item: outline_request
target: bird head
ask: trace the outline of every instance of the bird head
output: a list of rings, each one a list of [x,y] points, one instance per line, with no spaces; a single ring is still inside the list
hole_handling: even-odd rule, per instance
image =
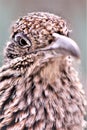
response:
[[[39,54],[39,57],[43,59],[43,57],[49,59],[56,57],[59,57],[60,55],[65,56],[70,55],[76,58],[78,58],[80,57],[80,53],[79,48],[76,43],[75,41],[68,37],[70,31],[69,30],[67,27],[65,20],[64,20],[60,17],[53,14],[41,12],[32,12],[34,13],[30,13],[26,16],[19,18],[12,26],[10,39],[5,50],[5,56],[7,60],[7,61],[20,57],[24,57],[34,55],[34,57],[38,55],[36,54]]]

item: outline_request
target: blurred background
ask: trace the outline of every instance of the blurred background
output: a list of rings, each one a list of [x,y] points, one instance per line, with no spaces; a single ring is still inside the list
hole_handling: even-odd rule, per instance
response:
[[[19,17],[25,15],[30,12],[36,11],[40,11],[49,12],[59,15],[65,18],[68,23],[69,26],[72,30],[72,32],[70,36],[71,37],[78,43],[81,50],[81,64],[79,64],[78,63],[77,68],[79,72],[79,76],[87,93],[87,86],[86,88],[87,82],[87,54],[86,49],[87,51],[86,39],[87,41],[86,34],[87,36],[86,27],[86,7],[86,0],[13,0],[0,0],[0,66],[2,65],[3,61],[3,49],[5,46],[6,41],[8,41],[9,37],[9,28],[12,23],[13,22]]]
[[[81,63],[79,66],[77,63],[77,68],[79,72],[80,78],[81,79],[87,93],[87,86],[86,88],[87,82],[87,56],[86,49],[87,51],[86,38],[86,18],[86,0],[0,0],[0,66],[2,65],[3,61],[3,48],[4,48],[6,44],[6,40],[7,42],[9,38],[9,28],[11,24],[21,16],[25,15],[29,12],[38,11],[50,12],[61,16],[65,18],[68,23],[69,26],[72,30],[72,32],[70,36],[71,37],[78,43],[81,50]]]

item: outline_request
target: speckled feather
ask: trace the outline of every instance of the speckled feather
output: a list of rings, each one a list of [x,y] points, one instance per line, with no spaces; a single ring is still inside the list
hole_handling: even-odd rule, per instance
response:
[[[35,13],[30,13],[26,16],[19,18],[12,26],[11,30],[11,34],[10,38],[14,37],[14,35],[20,32],[21,32],[26,36],[28,37],[31,42],[32,46],[31,48],[24,48],[23,52],[22,49],[18,48],[13,42],[13,44],[9,42],[8,41],[7,48],[6,50],[5,48],[5,55],[7,58],[7,60],[14,57],[17,58],[15,57],[21,56],[21,54],[28,52],[29,49],[29,53],[31,51],[35,51],[35,49],[39,48],[43,48],[51,43],[53,39],[52,34],[55,32],[62,34],[67,36],[68,35],[70,31],[67,27],[66,23],[62,18],[57,16],[53,14],[45,13],[41,12],[37,12]],[[20,53],[18,55],[17,53],[17,49]],[[11,50],[11,55],[10,53]],[[9,50],[9,54],[8,52]],[[6,61],[6,58],[5,59]]]
[[[32,46],[29,48],[22,48],[18,47],[17,43],[15,44],[12,40],[9,41],[5,50],[5,60],[8,62],[4,64],[0,70],[0,130],[83,130],[85,123],[84,119],[85,111],[85,105],[86,105],[85,101],[84,92],[82,88],[82,84],[80,82],[78,78],[78,74],[73,67],[70,57],[61,55],[61,56],[50,58],[47,52],[43,51],[41,52],[33,53],[36,48],[42,48],[48,45],[49,41],[53,39],[52,34],[54,32],[60,33],[67,36],[69,31],[67,28],[66,23],[62,18],[48,13],[38,12],[40,13],[31,13],[19,19],[12,27],[11,40],[16,33],[21,32],[27,36],[31,42]],[[27,51],[33,52],[28,55]]]

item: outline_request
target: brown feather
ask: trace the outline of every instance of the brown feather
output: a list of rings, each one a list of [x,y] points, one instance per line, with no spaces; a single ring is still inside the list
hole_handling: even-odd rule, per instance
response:
[[[73,68],[72,59],[70,56],[58,55],[56,58],[53,53],[49,51],[47,52],[44,51],[35,53],[27,54],[23,52],[29,50],[27,49],[17,47],[16,51],[16,44],[12,42],[7,45],[6,52],[6,57],[7,63],[0,68],[0,130],[83,130],[85,122],[84,118],[85,112],[85,95],[78,77],[76,70]],[[48,38],[52,38],[52,36],[48,34],[56,31],[53,30],[59,31],[66,36],[67,34],[64,26],[66,27],[65,22],[61,18],[48,13],[32,13],[22,18],[17,21],[13,27],[12,35],[18,31],[23,31],[27,34],[29,30],[31,32],[27,35],[33,35],[34,37],[30,36],[33,45],[31,51],[40,46],[36,44],[35,37],[36,39],[40,40],[41,46],[45,47],[44,40],[42,39],[47,39],[45,43],[48,44]],[[35,28],[41,29],[41,19],[42,21],[42,25],[46,26],[46,30],[42,30],[42,31],[40,39],[38,39],[37,31],[32,34]],[[13,48],[15,54],[13,58],[9,57]],[[46,33],[46,38],[45,38],[45,34],[43,37],[42,33],[45,33]],[[28,30],[29,26],[32,28]],[[55,57],[49,57],[53,55]],[[10,49],[11,45],[13,47]],[[58,26],[58,28],[55,27]]]

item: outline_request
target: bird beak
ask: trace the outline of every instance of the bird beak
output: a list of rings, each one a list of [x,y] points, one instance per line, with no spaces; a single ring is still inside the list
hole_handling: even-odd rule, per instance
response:
[[[70,55],[78,59],[80,59],[80,50],[78,46],[75,41],[72,40],[72,39],[62,35],[55,33],[53,33],[54,41],[46,48],[44,49],[51,50],[55,50],[56,53],[60,53],[66,55]]]

